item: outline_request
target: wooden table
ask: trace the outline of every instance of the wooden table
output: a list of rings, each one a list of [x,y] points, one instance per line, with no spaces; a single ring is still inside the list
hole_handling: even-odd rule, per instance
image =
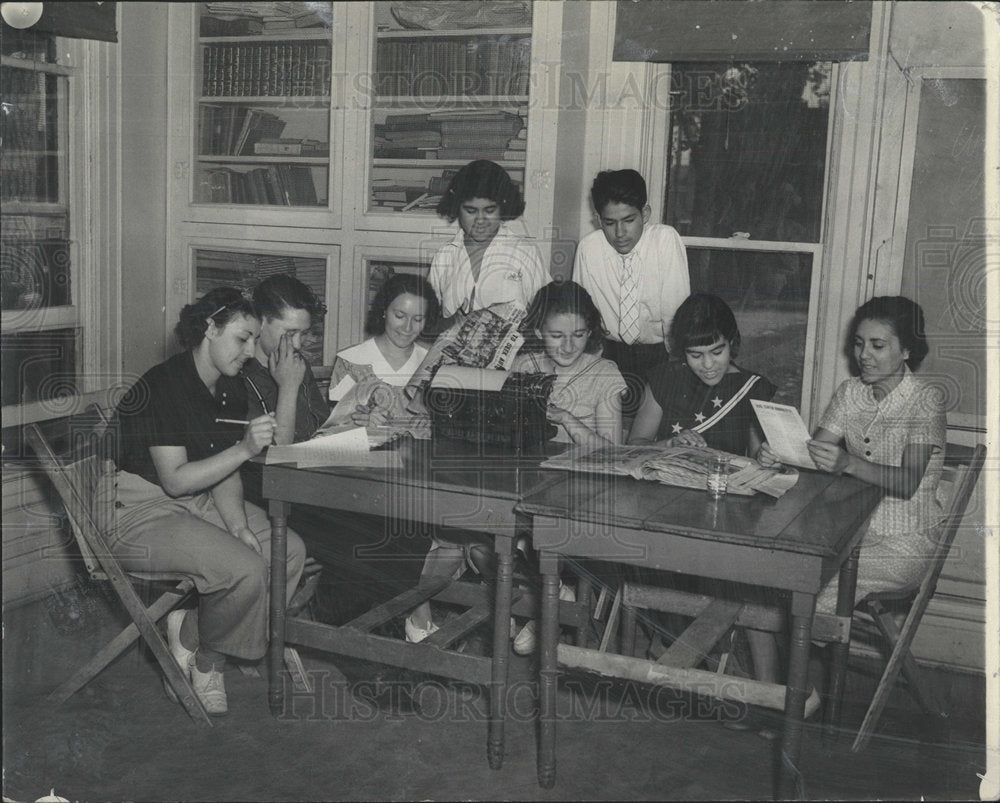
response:
[[[883,494],[880,489],[851,478],[803,470],[795,487],[778,500],[763,495],[726,497],[714,502],[705,491],[679,488],[624,477],[569,473],[560,480],[526,496],[518,510],[533,517],[533,537],[543,577],[541,625],[539,784],[549,789],[555,781],[555,727],[558,623],[558,555],[585,557],[791,591],[789,664],[778,787],[781,798],[794,795],[794,774],[787,764],[798,764],[807,688],[808,657],[816,594],[833,574],[840,569],[840,597],[837,614],[850,618],[856,581],[856,549],[868,518]],[[847,645],[841,644],[836,652],[835,683],[842,684]]]
[[[448,677],[491,688],[488,746],[489,765],[497,770],[502,764],[509,630],[512,607],[512,560],[515,535],[528,533],[528,520],[513,509],[526,489],[539,489],[563,479],[560,473],[539,470],[540,457],[519,457],[499,449],[446,440],[420,441],[405,440],[397,449],[404,467],[392,470],[342,467],[300,469],[287,465],[266,465],[263,472],[263,496],[268,499],[272,524],[269,651],[269,703],[272,714],[279,715],[285,706],[281,678],[283,649],[286,642]],[[491,535],[499,560],[495,599],[482,605],[486,591],[482,586],[444,580],[420,585],[340,627],[285,616],[285,573],[288,513],[292,503],[384,516],[391,522],[415,522]],[[370,632],[393,617],[406,614],[427,598],[465,605],[470,608],[423,642],[412,644]],[[446,649],[485,620],[492,608],[494,623],[493,659]],[[535,615],[537,601],[520,599],[512,610],[523,616]]]

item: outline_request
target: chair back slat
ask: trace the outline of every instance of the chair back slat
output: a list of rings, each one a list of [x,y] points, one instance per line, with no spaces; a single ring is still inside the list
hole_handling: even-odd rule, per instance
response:
[[[111,515],[102,516],[97,507],[101,482],[110,480],[110,436],[107,416],[100,407],[93,405],[85,413],[70,422],[68,448],[64,457],[59,455],[39,426],[32,424],[25,427],[25,438],[36,454],[43,470],[56,489],[67,515],[71,529],[90,576],[106,576],[94,546],[95,540],[100,538],[98,522],[111,521]]]
[[[928,598],[932,596],[971,497],[973,493],[985,461],[986,448],[982,443],[975,447],[969,461],[955,467],[950,500],[945,514],[935,534],[936,545],[933,560],[921,584],[919,594]]]

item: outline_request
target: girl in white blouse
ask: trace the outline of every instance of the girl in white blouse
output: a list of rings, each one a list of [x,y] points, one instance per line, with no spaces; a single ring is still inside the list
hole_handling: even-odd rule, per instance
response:
[[[437,213],[451,222],[458,221],[459,229],[453,240],[442,247],[433,257],[429,280],[441,301],[443,317],[450,318],[503,302],[515,302],[524,310],[547,278],[539,250],[533,242],[517,234],[508,224],[521,216],[525,205],[519,190],[502,167],[488,160],[475,160],[458,171],[437,207]]]
[[[330,401],[348,405],[339,418],[352,420],[357,425],[378,424],[403,413],[407,402],[402,390],[426,355],[427,349],[416,342],[425,327],[436,320],[439,309],[438,299],[426,279],[415,274],[400,273],[392,276],[383,284],[372,303],[366,322],[366,331],[371,337],[359,344],[344,350],[337,355],[330,384]]]

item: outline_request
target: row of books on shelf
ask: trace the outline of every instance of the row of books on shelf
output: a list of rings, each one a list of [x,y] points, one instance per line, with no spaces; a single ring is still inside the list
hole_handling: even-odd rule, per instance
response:
[[[329,44],[305,41],[301,42],[259,42],[239,44],[215,43],[203,45],[203,70],[202,93],[206,96],[317,96],[328,97],[330,93],[332,51]]]
[[[204,203],[221,203],[288,206],[315,206],[319,204],[311,168],[301,165],[277,164],[245,171],[223,168],[205,168],[198,182],[199,194],[198,201]]]
[[[530,38],[480,37],[468,39],[426,39],[416,40],[392,39],[379,41],[376,59],[376,93],[383,96],[494,95],[528,95],[530,66]]]

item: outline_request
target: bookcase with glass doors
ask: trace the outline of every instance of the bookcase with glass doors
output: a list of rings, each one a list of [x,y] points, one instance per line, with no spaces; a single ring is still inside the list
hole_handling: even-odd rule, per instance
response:
[[[248,2],[180,4],[170,9],[171,50],[187,69],[170,72],[169,215],[179,236],[168,243],[167,321],[202,291],[209,251],[227,252],[247,277],[261,272],[249,254],[295,254],[284,245],[291,243],[327,262],[323,293],[329,309],[313,364],[331,364],[335,351],[361,339],[370,283],[399,271],[426,272],[430,252],[445,240],[449,224],[434,214],[439,198],[457,169],[476,158],[489,158],[501,165],[523,190],[536,237],[551,229],[555,137],[542,138],[542,121],[557,111],[531,108],[532,87],[550,83],[546,73],[558,63],[559,37],[542,34],[557,27],[561,4],[511,0],[490,3],[394,2],[344,3]],[[371,261],[350,256],[388,245],[391,252]],[[545,42],[541,59],[535,42]]]

